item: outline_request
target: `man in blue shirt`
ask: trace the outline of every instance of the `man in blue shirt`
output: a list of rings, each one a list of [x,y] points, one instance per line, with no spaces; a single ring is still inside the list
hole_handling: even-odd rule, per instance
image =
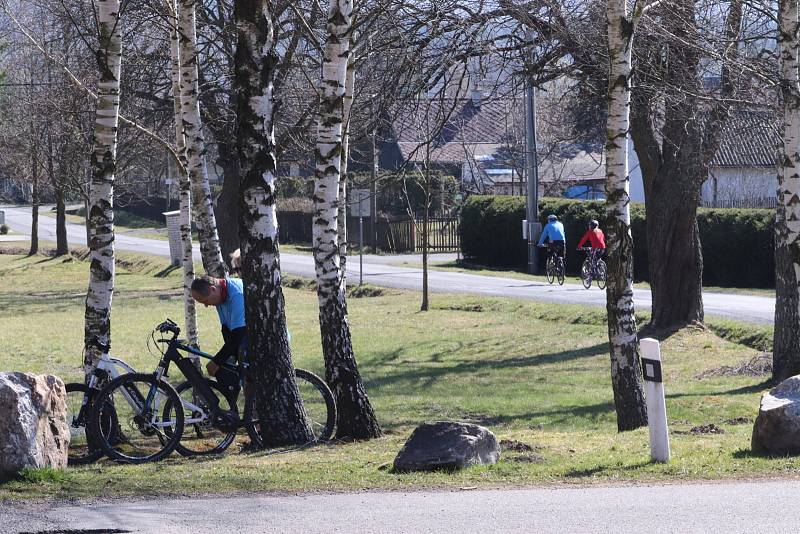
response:
[[[220,279],[206,276],[193,280],[191,287],[191,294],[194,300],[206,306],[215,306],[222,326],[224,345],[207,365],[209,375],[214,376],[222,363],[232,357],[236,360],[246,343],[245,312],[243,286],[241,279],[229,278]]]
[[[563,224],[560,222],[555,214],[550,214],[548,217],[548,222],[543,230],[538,243],[539,247],[543,245],[546,239],[549,240],[549,246],[550,254],[555,254],[563,259],[565,254],[565,232]]]

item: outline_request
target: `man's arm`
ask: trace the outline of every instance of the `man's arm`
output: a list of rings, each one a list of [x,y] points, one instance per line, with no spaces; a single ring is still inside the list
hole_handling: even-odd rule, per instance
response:
[[[539,240],[538,245],[542,245],[544,243],[544,239],[547,237],[549,230],[550,226],[549,224],[544,227],[544,229]]]
[[[588,230],[584,235],[579,242],[576,248],[580,249],[583,245],[590,237],[591,230]]]
[[[231,330],[223,326],[222,331],[223,337],[225,341],[222,347],[207,365],[207,370],[210,376],[214,376],[221,365],[231,357],[237,357],[240,346],[246,334],[246,328],[242,327]]]

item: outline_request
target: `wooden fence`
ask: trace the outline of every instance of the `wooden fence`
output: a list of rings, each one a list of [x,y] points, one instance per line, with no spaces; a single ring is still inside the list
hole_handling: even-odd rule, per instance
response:
[[[413,220],[407,217],[379,217],[373,234],[371,217],[363,217],[364,245],[385,251],[398,253],[409,252],[422,252],[422,236],[423,220],[420,218]],[[429,239],[429,251],[450,252],[459,250],[460,245],[459,228],[460,219],[456,217],[430,217],[428,233]],[[280,242],[310,243],[312,239],[312,214],[303,212],[282,212],[278,211],[279,237]],[[359,241],[359,218],[347,216],[347,242],[352,247],[357,246]]]
[[[777,197],[771,196],[773,197],[754,197],[719,200],[702,200],[701,203],[702,207],[713,208],[777,208]]]

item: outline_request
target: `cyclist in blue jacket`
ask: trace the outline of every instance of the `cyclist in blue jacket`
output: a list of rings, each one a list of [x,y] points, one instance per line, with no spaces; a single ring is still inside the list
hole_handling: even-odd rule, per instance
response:
[[[565,231],[563,225],[555,214],[550,214],[548,217],[548,224],[544,227],[538,243],[539,247],[544,244],[545,240],[549,240],[549,250],[550,254],[554,254],[563,259],[565,255]]]
[[[207,365],[208,375],[215,376],[221,364],[232,358],[235,360],[243,351],[246,346],[246,329],[243,285],[241,279],[231,278],[216,278],[204,276],[194,280],[191,286],[191,294],[195,301],[208,306],[214,306],[217,310],[222,328],[224,345]]]

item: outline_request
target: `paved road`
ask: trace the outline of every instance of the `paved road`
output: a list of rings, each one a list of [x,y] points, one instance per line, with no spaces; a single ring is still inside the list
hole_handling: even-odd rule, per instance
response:
[[[605,306],[605,292],[595,288],[587,291],[581,285],[567,284],[560,287],[541,282],[440,271],[429,271],[429,288],[435,292],[460,293],[518,298],[550,302]],[[705,315],[734,319],[753,323],[772,324],[774,320],[774,298],[766,297],[704,292]],[[421,269],[389,265],[390,261],[397,262],[412,258],[419,262],[418,256],[387,257],[383,256],[365,256],[363,269],[365,281],[375,285],[416,290],[421,290]],[[123,250],[169,256],[168,242],[122,235],[117,235],[116,248]],[[283,253],[281,257],[282,268],[286,273],[314,277],[314,266],[310,256]],[[13,208],[5,207],[6,221],[16,231],[29,234],[31,226],[29,208]],[[55,219],[48,217],[41,217],[39,233],[40,239],[55,241]],[[637,310],[649,310],[651,306],[650,290],[637,288],[634,294]],[[68,223],[68,235],[71,243],[86,244],[84,226]],[[358,256],[351,256],[347,262],[351,280],[357,280],[359,273]],[[195,255],[199,260],[199,248],[195,246]]]
[[[333,494],[294,496],[256,496],[225,498],[152,498],[131,502],[87,503],[82,505],[22,504],[0,504],[0,532],[118,532],[196,534],[223,532],[382,533],[602,533],[784,533],[797,532],[800,521],[800,509],[796,506],[800,493],[800,481],[774,481],[648,486],[543,488],[514,490]]]

